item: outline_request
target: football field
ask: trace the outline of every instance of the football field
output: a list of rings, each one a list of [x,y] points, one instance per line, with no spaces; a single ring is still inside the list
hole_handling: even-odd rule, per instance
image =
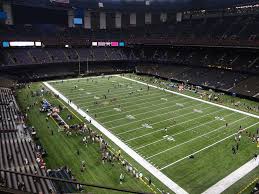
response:
[[[160,84],[154,79],[133,75],[127,75],[126,77],[116,76],[91,77],[87,78],[47,82],[54,88],[70,100],[81,110],[88,114],[131,149],[174,182],[186,191],[190,193],[201,193],[214,184],[251,159],[253,155],[258,149],[248,136],[256,133],[256,129],[259,128],[259,119],[251,115],[229,109],[199,100],[199,97],[190,97],[170,92],[153,86]],[[236,146],[235,137],[241,126],[243,131],[236,155],[232,153],[232,146]]]

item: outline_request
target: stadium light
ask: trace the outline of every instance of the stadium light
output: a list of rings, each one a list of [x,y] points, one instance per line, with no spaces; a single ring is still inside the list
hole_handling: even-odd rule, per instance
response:
[[[103,8],[104,6],[102,2],[99,2],[98,5],[99,8]]]

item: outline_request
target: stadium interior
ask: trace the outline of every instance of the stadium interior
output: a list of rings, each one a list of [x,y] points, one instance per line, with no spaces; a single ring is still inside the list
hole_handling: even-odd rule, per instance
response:
[[[259,145],[259,51],[259,2],[252,0],[132,0],[0,0],[0,157],[0,193],[74,193],[78,192],[91,193],[213,193],[259,193],[259,163],[257,156]],[[112,131],[117,126],[125,127],[126,123],[114,122],[123,118],[105,120],[109,115],[103,115],[110,105],[100,104],[97,94],[90,100],[86,96],[82,96],[86,104],[79,104],[79,90],[99,93],[106,102],[111,88],[121,95],[129,92],[128,102],[133,103],[145,98],[149,101],[148,96],[132,96],[131,87],[139,91],[146,87],[157,95],[164,95],[160,100],[171,101],[163,92],[171,92],[168,86],[162,89],[164,82],[174,85],[173,95],[187,95],[195,104],[197,99],[221,110],[232,111],[236,114],[241,113],[252,118],[248,122],[257,132],[252,138],[257,147],[248,145],[239,162],[235,163],[235,159],[229,159],[229,163],[234,163],[233,169],[221,164],[222,173],[210,181],[209,175],[206,182],[193,181],[196,177],[184,180],[180,175],[181,171],[177,169],[167,172],[162,170],[176,161],[180,168],[189,169],[190,164],[179,162],[187,158],[200,158],[195,154],[214,145],[215,141],[186,153],[187,157],[180,157],[165,163],[148,159],[155,156],[136,151],[144,162],[149,161],[157,171],[153,171],[131,155],[124,146],[128,146],[135,151],[145,146],[130,144],[132,140],[122,138],[124,131]],[[222,180],[254,157],[258,164],[239,178],[234,177],[235,181],[225,185],[219,181]],[[117,103],[114,110],[119,112],[123,110],[123,102],[115,94],[109,103]],[[115,137],[109,135],[98,128],[98,122],[104,125]],[[108,150],[110,155],[101,157],[99,142],[101,149]],[[210,99],[212,91],[215,96],[224,96],[219,101]],[[218,183],[223,184],[224,190],[218,190],[212,187]],[[164,128],[164,137],[169,137],[168,127],[160,125]],[[55,131],[64,128],[65,133],[57,136]],[[81,133],[88,137],[82,141],[87,145],[81,146]],[[200,98],[202,92],[208,94],[208,99]],[[195,137],[175,145],[181,145],[190,141],[194,141]],[[171,182],[167,183],[161,176],[165,174]],[[198,172],[203,163],[196,161]],[[110,162],[116,169],[102,164]],[[240,126],[238,134],[246,130]],[[107,105],[98,113],[97,108]],[[128,118],[135,120],[133,112]],[[150,110],[137,114],[149,114]],[[71,135],[71,129],[79,129]],[[193,109],[202,114],[202,109]],[[241,148],[232,148],[233,153]],[[96,166],[96,157],[101,161]],[[226,121],[226,128],[232,121]],[[156,102],[145,105],[151,107]],[[144,125],[149,130],[148,121]],[[139,136],[148,135],[148,131]],[[121,82],[116,87],[114,82]],[[246,132],[250,139],[251,132]],[[123,143],[116,143],[116,138]],[[125,85],[129,88],[119,89]],[[179,107],[186,105],[176,103]],[[200,177],[205,174],[194,174]],[[60,147],[54,142],[60,142]],[[81,147],[77,148],[78,141]],[[180,117],[174,113],[175,118]],[[148,145],[154,144],[147,141]],[[166,113],[156,112],[162,115]],[[87,172],[84,176],[85,167]]]

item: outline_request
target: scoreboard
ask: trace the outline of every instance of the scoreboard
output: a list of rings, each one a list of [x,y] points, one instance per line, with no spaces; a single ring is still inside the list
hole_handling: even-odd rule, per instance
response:
[[[124,47],[125,46],[125,42],[92,42],[92,46],[94,47],[98,47],[96,46],[101,47]]]

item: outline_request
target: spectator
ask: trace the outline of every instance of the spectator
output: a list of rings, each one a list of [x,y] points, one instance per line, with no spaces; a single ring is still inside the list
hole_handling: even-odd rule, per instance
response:
[[[119,180],[120,178],[120,184],[122,184],[124,180],[124,176],[121,172],[120,176]]]

